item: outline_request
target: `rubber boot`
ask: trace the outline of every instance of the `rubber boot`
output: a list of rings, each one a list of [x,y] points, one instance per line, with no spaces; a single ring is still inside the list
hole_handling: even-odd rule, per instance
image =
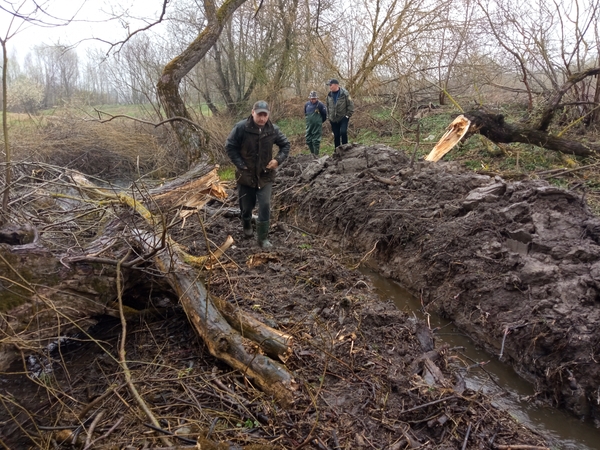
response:
[[[269,231],[270,221],[266,221],[262,222],[258,221],[256,222],[257,230],[257,240],[260,247],[265,249],[269,249],[274,246],[269,242],[268,237]]]
[[[249,238],[253,236],[253,230],[252,226],[251,219],[242,219],[242,221],[244,236]]]
[[[313,145],[314,155],[318,157],[319,155],[320,148],[320,144],[318,143]]]
[[[313,154],[314,154],[314,149],[312,144],[307,144],[309,148],[310,153]]]

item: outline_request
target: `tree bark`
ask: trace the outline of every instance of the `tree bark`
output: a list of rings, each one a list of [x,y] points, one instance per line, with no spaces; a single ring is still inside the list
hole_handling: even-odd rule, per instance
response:
[[[96,322],[94,316],[107,315],[118,317],[118,310],[112,305],[116,296],[115,269],[95,263],[83,263],[67,265],[48,250],[35,242],[23,245],[0,244],[0,305],[0,328],[2,332],[0,343],[0,371],[5,371],[18,354],[17,349],[28,349],[33,352],[46,347],[49,341],[62,335],[87,329]]]
[[[256,348],[251,352],[247,351],[242,336],[231,327],[215,306],[204,285],[198,278],[198,272],[182,261],[177,251],[168,248],[158,253],[155,260],[157,266],[167,277],[171,285],[178,295],[181,303],[190,321],[198,333],[203,339],[212,355],[238,370],[251,379],[264,391],[270,394],[284,405],[289,406],[293,401],[294,380],[285,367],[278,363],[259,353]],[[144,238],[142,242],[148,243],[150,239]]]
[[[551,135],[546,132],[535,129],[521,127],[505,122],[502,115],[489,114],[479,110],[464,113],[464,116],[472,122],[468,132],[463,139],[467,139],[471,135],[478,132],[492,141],[498,143],[511,143],[516,142],[530,144],[572,155],[585,157],[600,152],[600,145],[596,144],[587,144]]]
[[[235,11],[246,0],[225,0],[218,10],[212,0],[203,0],[206,16],[207,24],[194,41],[179,55],[170,61],[164,68],[157,86],[159,98],[168,118],[175,117],[181,117],[192,120],[184,102],[179,93],[179,86],[182,80],[216,43],[225,23]],[[190,164],[202,156],[204,137],[202,130],[186,121],[173,121],[171,123],[180,144],[185,150]]]

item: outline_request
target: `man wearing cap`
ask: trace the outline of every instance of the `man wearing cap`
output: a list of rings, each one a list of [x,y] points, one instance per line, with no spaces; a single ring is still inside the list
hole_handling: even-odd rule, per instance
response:
[[[278,166],[289,156],[290,144],[287,138],[269,118],[270,112],[267,102],[260,100],[255,103],[250,116],[235,125],[228,137],[225,146],[228,156],[236,167],[236,177],[238,188],[239,202],[244,235],[248,237],[253,237],[252,218],[252,211],[258,201],[258,218],[256,225],[258,244],[263,248],[271,248],[272,244],[268,240],[270,221],[270,206],[272,186]],[[273,145],[280,147],[277,155],[273,157]]]
[[[329,118],[334,136],[334,143],[336,148],[341,145],[348,143],[348,135],[347,135],[349,120],[354,111],[354,104],[347,90],[340,87],[338,79],[332,79],[327,83],[331,89],[326,100],[326,105]]]
[[[322,134],[322,127],[327,118],[327,113],[325,105],[318,100],[318,95],[316,91],[311,91],[309,95],[309,101],[305,102],[304,111],[306,123],[306,135],[305,133],[306,142],[312,155],[319,156],[320,145]]]

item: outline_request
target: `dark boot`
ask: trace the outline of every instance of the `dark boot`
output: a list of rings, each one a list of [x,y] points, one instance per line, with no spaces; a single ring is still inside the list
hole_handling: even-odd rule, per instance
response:
[[[268,238],[270,222],[268,221],[261,222],[257,220],[256,224],[257,228],[257,240],[260,247],[265,249],[269,249],[274,246],[269,242]]]
[[[320,148],[320,144],[314,144],[313,147],[314,152],[313,152],[315,156],[318,156],[319,154]]]
[[[252,226],[251,219],[242,219],[242,221],[244,236],[248,237],[252,237],[254,233],[253,234],[253,230]]]
[[[314,148],[312,144],[307,144],[310,152],[312,155],[314,152]]]

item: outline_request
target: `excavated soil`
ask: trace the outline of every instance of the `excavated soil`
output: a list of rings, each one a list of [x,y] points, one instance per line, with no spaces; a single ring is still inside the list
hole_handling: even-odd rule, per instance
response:
[[[0,374],[0,444],[7,448],[185,448],[222,449],[439,449],[542,448],[549,445],[541,435],[522,426],[484,395],[467,388],[463,378],[468,364],[458,349],[439,344],[433,329],[378,298],[372,285],[354,268],[366,260],[422,298],[425,309],[443,314],[493,353],[503,353],[503,359],[536,383],[540,396],[583,417],[597,419],[598,353],[597,313],[600,248],[594,240],[600,224],[588,211],[581,196],[533,180],[514,183],[462,171],[458,166],[444,163],[411,165],[404,155],[386,147],[347,146],[317,161],[307,156],[291,157],[281,168],[274,190],[273,251],[262,251],[253,239],[243,239],[233,189],[226,203],[215,201],[201,214],[172,229],[172,237],[194,255],[203,255],[231,234],[236,242],[204,275],[210,291],[267,324],[293,337],[292,352],[284,362],[295,378],[294,404],[283,407],[255,388],[250,378],[210,356],[172,293],[154,270],[125,273],[127,281],[140,280],[123,294],[128,318],[125,347],[131,379],[161,427],[152,426],[131,392],[116,359],[123,334],[120,321],[101,317],[89,336],[82,334],[31,358],[26,349],[8,373]]]
[[[449,319],[476,342],[515,368],[521,375],[535,384],[537,396],[584,419],[590,419],[600,426],[599,388],[600,384],[600,220],[589,211],[582,193],[564,190],[539,180],[508,182],[497,176],[481,175],[466,171],[455,163],[419,161],[411,166],[410,159],[392,148],[348,145],[338,149],[333,156],[316,161],[294,160],[281,170],[278,198],[281,220],[301,224],[304,229],[335,240],[341,245],[368,254],[383,274],[398,281],[422,301],[426,311],[435,312]]]

